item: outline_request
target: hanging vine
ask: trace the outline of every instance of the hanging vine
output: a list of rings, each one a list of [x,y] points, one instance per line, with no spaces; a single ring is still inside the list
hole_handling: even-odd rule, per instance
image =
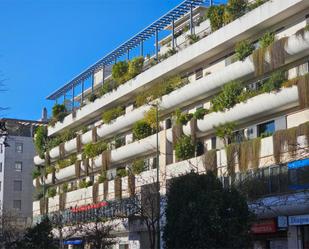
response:
[[[75,163],[75,172],[76,178],[80,178],[81,174],[81,161],[79,160],[78,159]]]
[[[64,143],[61,143],[59,146],[59,155],[60,159],[63,159],[65,156],[65,152]]]
[[[108,197],[108,180],[105,180],[104,183],[104,199],[106,200]]]
[[[101,155],[102,165],[102,172],[106,172],[109,168],[110,164],[110,158],[111,154],[110,156],[111,151],[110,150],[106,150],[104,151],[103,151]]]
[[[95,143],[97,142],[97,127],[93,127],[92,130],[92,142]]]
[[[196,142],[196,138],[197,124],[197,120],[196,118],[192,118],[190,121],[190,125],[191,137],[193,143],[195,144]]]
[[[128,188],[130,197],[133,197],[135,194],[135,175],[131,173],[130,173],[128,177]]]
[[[82,152],[82,149],[81,136],[79,133],[76,137],[76,144],[77,152],[80,153]]]
[[[96,181],[93,185],[92,189],[92,193],[93,203],[97,203],[98,201],[99,184],[98,182],[97,182]]]
[[[261,144],[261,140],[260,138],[256,138],[242,143],[240,145],[239,167],[240,172],[246,172],[248,169],[250,164],[252,169],[256,169],[259,167],[260,151]]]
[[[229,175],[233,177],[235,174],[235,166],[237,159],[239,162],[239,152],[240,148],[239,144],[230,144],[225,147],[226,151],[227,163],[227,170]]]
[[[309,74],[306,74],[305,76],[299,77],[297,83],[298,89],[299,101],[301,109],[309,107]]]
[[[121,199],[122,197],[122,179],[121,177],[117,177],[114,179],[115,193],[115,198],[117,199]]]
[[[217,152],[214,148],[213,150],[206,151],[204,154],[204,167],[206,171],[211,171],[215,173],[216,175],[217,171]]]
[[[66,200],[66,193],[61,193],[59,196],[59,207],[60,211],[64,211],[65,210]]]

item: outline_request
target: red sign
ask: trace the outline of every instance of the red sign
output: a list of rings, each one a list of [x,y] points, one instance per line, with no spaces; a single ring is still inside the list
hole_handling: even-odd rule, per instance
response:
[[[254,223],[251,227],[251,232],[254,234],[262,234],[271,233],[275,233],[277,230],[275,219],[267,219],[263,220],[258,221],[260,222]]]
[[[90,204],[77,207],[71,209],[71,210],[73,213],[87,211],[87,210],[96,209],[101,207],[108,206],[108,202],[103,201],[103,202],[98,203],[94,204]]]

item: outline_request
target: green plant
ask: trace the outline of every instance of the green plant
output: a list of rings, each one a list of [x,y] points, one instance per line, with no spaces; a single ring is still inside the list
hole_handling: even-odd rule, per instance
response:
[[[247,6],[247,1],[245,0],[229,0],[225,8],[225,23],[231,22],[232,21],[236,19],[245,14],[245,13]]]
[[[104,171],[99,175],[98,179],[98,183],[102,183],[106,181],[107,179],[107,173],[108,172]]]
[[[95,144],[91,143],[85,145],[83,149],[83,156],[86,158],[92,158],[100,154],[107,149],[108,146],[106,142],[105,141],[101,141],[96,143]]]
[[[230,109],[238,103],[238,96],[242,93],[243,89],[241,82],[237,81],[233,81],[223,86],[222,89],[221,93],[215,96],[211,101],[211,110],[215,112],[221,111],[225,111],[226,109]]]
[[[85,188],[89,187],[93,185],[93,182],[91,181],[86,181],[85,179],[79,182],[79,188]]]
[[[197,120],[203,119],[204,117],[208,112],[208,110],[204,108],[198,108],[193,115],[193,117]]]
[[[53,166],[49,165],[50,166],[46,166],[45,169],[45,174],[47,175],[53,173],[55,169]]]
[[[135,139],[139,140],[147,137],[153,134],[153,130],[151,126],[144,120],[139,120],[141,121],[137,121],[133,126],[133,130],[132,130],[134,138]]]
[[[263,84],[262,89],[263,92],[269,92],[273,91],[278,90],[280,89],[283,83],[286,79],[285,72],[280,70],[273,72],[268,80]]]
[[[99,91],[99,96],[102,96],[109,92],[110,92],[117,88],[117,86],[115,82],[111,79],[107,79],[102,86]]]
[[[117,168],[116,175],[119,177],[124,177],[128,175],[128,173],[126,169],[124,168],[119,168],[118,170]]]
[[[37,166],[33,169],[32,174],[32,178],[35,179],[40,176],[41,176],[41,173],[38,167]]]
[[[66,183],[63,183],[61,188],[63,193],[69,192],[68,191],[68,183],[64,182]]]
[[[127,79],[127,75],[129,67],[129,65],[127,61],[120,61],[113,65],[112,70],[112,76],[115,81],[119,84],[120,84],[124,83]]]
[[[146,123],[150,125],[153,130],[156,130],[156,123],[157,125],[156,121],[157,109],[154,107],[152,107],[144,116],[144,120]]]
[[[47,127],[45,126],[39,126],[36,130],[34,138],[34,143],[36,151],[38,154],[40,158],[44,158],[44,154],[46,151],[46,145],[48,140],[47,131]]]
[[[47,191],[47,194],[49,198],[51,198],[55,196],[56,196],[57,192],[56,188],[50,187],[49,187]]]
[[[111,121],[124,114],[124,108],[120,106],[113,108],[105,111],[103,112],[102,119],[105,124],[109,124]]]
[[[174,147],[175,147],[175,154],[177,159],[184,160],[188,159],[193,157],[195,152],[195,146],[190,136],[188,136],[184,135],[180,137]]]
[[[55,104],[52,109],[52,114],[53,120],[54,118],[57,122],[58,121],[62,122],[64,118],[67,114],[67,112],[66,108],[64,104]]]
[[[253,52],[255,48],[253,44],[248,40],[244,40],[236,44],[235,50],[236,56],[238,60],[242,61],[247,57]]]
[[[132,79],[133,78],[142,72],[144,61],[144,57],[137,57],[133,59],[129,62],[128,71],[128,79]]]
[[[258,7],[268,1],[269,0],[258,0],[254,1],[247,5],[247,9],[250,11]]]
[[[215,31],[222,27],[224,23],[224,18],[225,6],[223,5],[214,5],[210,7],[209,8],[207,12],[207,18],[209,18],[211,26],[212,31]]]
[[[259,40],[259,44],[260,48],[266,48],[270,46],[275,40],[275,34],[271,32],[266,32]]]
[[[143,172],[145,168],[145,163],[143,159],[136,159],[138,160],[134,160],[132,164],[132,173],[135,175],[137,175]]]
[[[191,35],[187,35],[187,39],[188,39],[190,44],[192,44],[200,40],[200,37],[198,35],[194,34],[189,34]]]
[[[236,123],[234,122],[228,122],[224,124],[220,124],[219,126],[214,127],[216,136],[222,139],[223,139],[225,146],[232,140],[234,129],[235,131]]]
[[[89,96],[88,100],[91,102],[93,102],[97,99],[97,95],[93,93]]]

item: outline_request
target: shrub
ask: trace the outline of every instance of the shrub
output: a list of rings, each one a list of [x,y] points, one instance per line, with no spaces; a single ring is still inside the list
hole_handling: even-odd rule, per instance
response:
[[[90,181],[83,180],[79,182],[79,188],[85,188],[89,187],[93,185],[93,183],[94,182]]]
[[[55,196],[56,196],[57,193],[56,188],[50,187],[49,189],[48,187],[47,194],[49,198],[51,198]]]
[[[66,108],[64,104],[57,104],[53,106],[52,110],[52,114],[53,120],[54,118],[57,122],[58,121],[62,122],[64,118],[67,114],[67,112]]]
[[[194,145],[190,136],[182,135],[184,136],[180,137],[175,145],[175,154],[177,159],[185,160],[193,157],[195,152],[195,145]]]
[[[36,130],[34,139],[34,143],[36,151],[38,154],[40,158],[44,158],[44,154],[46,151],[46,145],[48,140],[47,131],[47,127],[45,126],[39,126]]]
[[[193,117],[197,120],[203,119],[204,117],[208,112],[209,111],[203,108],[198,108],[193,115]]]
[[[124,114],[124,108],[120,106],[113,108],[105,111],[103,112],[102,119],[105,124],[109,124],[111,121]]]
[[[156,126],[157,122],[156,118],[157,112],[156,107],[152,107],[144,116],[144,118],[145,122],[146,122],[150,125],[153,130],[156,130]]]
[[[124,177],[128,175],[128,173],[126,169],[124,168],[121,168],[117,169],[117,171],[116,175],[119,177]]]
[[[129,62],[128,71],[128,79],[131,79],[135,77],[142,72],[144,61],[144,57],[137,57],[133,59]]]
[[[259,40],[259,44],[260,48],[266,48],[270,46],[275,40],[275,36],[274,33],[270,32],[266,32]]]
[[[49,165],[50,166],[46,166],[45,169],[45,174],[47,175],[53,173],[55,169],[53,166]]]
[[[110,79],[106,80],[102,86],[99,91],[99,96],[102,96],[109,92],[110,92],[117,88],[117,87],[114,81]]]
[[[63,183],[61,188],[63,193],[69,192],[68,191],[68,183]]]
[[[127,61],[120,61],[113,65],[112,70],[112,78],[119,84],[120,84],[124,83],[127,79],[127,75],[129,67],[129,65]]]
[[[178,124],[185,125],[192,119],[193,115],[194,114],[188,113],[181,113],[181,110],[180,109],[176,109],[175,113],[174,114],[174,115],[176,119],[176,123]]]
[[[104,171],[99,175],[98,179],[98,183],[102,183],[106,181],[107,179],[107,173],[108,172]]]
[[[233,133],[235,129],[236,125],[236,123],[234,122],[228,122],[224,124],[220,124],[219,126],[215,127],[215,132],[216,136],[224,140],[225,147],[232,139]]]
[[[253,52],[255,48],[253,44],[251,44],[249,40],[245,40],[236,44],[235,50],[237,59],[241,61],[242,61],[247,57]]]
[[[241,82],[237,81],[232,81],[222,87],[222,92],[216,96],[211,100],[212,108],[211,106],[212,111],[218,112],[219,111],[224,111],[231,108],[238,103],[238,96],[242,93],[243,89]]]
[[[194,34],[189,34],[191,35],[187,35],[187,39],[189,40],[189,44],[192,44],[200,40],[200,37],[198,35]]]
[[[210,7],[209,8],[207,12],[207,18],[209,18],[211,26],[212,31],[215,31],[222,27],[224,23],[224,18],[225,6],[223,5],[214,5]]]
[[[269,92],[273,91],[278,90],[281,88],[282,84],[286,79],[285,74],[283,71],[279,70],[280,71],[275,71],[275,72],[271,74],[270,78],[263,84],[262,89],[263,92]]]
[[[32,178],[35,179],[40,176],[41,176],[41,173],[38,167],[35,167],[33,171],[32,172]]]
[[[136,159],[138,160],[134,160],[132,164],[132,173],[135,175],[137,175],[144,171],[145,167],[145,164],[143,159]]]
[[[87,158],[92,158],[100,154],[107,149],[107,143],[104,141],[100,141],[102,142],[94,143],[96,144],[90,143],[85,145],[83,149],[83,156]]]
[[[247,6],[247,1],[245,0],[229,0],[225,8],[226,22],[227,23],[236,19],[245,14],[245,13]]]
[[[258,7],[263,4],[267,1],[269,0],[257,0],[255,1],[254,1],[251,3],[247,5],[247,9],[250,11]]]
[[[88,100],[91,102],[93,102],[97,99],[97,95],[93,93],[89,96]]]
[[[135,139],[139,140],[149,136],[153,134],[153,130],[149,124],[144,120],[139,120],[141,121],[137,121],[133,126],[133,133],[134,139]]]

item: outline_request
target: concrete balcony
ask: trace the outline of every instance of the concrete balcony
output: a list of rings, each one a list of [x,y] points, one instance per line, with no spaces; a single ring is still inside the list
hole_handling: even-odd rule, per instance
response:
[[[206,37],[194,44],[147,70],[125,84],[121,86],[115,91],[105,95],[93,102],[77,110],[75,119],[71,114],[67,116],[62,123],[58,122],[52,127],[48,127],[48,134],[53,135],[59,132],[65,128],[73,128],[81,125],[90,119],[96,117],[101,114],[106,107],[129,99],[134,91],[141,91],[143,86],[153,82],[163,76],[174,75],[183,71],[223,51],[232,46],[238,41],[248,38],[259,32],[262,32],[273,25],[309,7],[309,2],[306,0],[286,0],[284,6],[280,0],[273,0],[257,8]]]

